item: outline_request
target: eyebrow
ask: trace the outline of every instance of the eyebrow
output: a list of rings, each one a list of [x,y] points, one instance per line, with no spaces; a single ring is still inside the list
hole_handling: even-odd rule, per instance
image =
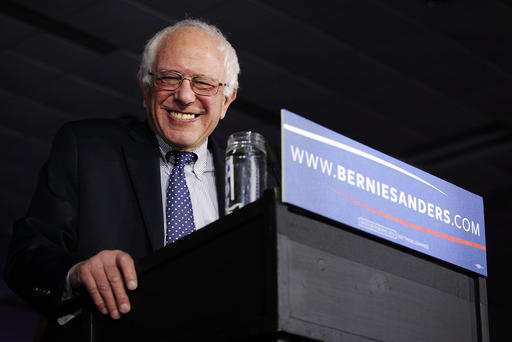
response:
[[[183,76],[188,76],[176,70],[166,69],[161,69],[157,71],[160,72],[170,72],[177,73]],[[217,80],[217,78],[209,75],[203,74],[196,74],[188,77],[207,77],[212,79]]]

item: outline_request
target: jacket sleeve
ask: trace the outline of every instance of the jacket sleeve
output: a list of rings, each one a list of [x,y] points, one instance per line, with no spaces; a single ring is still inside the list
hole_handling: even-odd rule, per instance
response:
[[[5,280],[9,287],[38,311],[44,314],[56,314],[61,303],[61,297],[68,271],[79,259],[75,253],[76,249],[77,233],[76,228],[79,212],[78,213],[77,147],[76,138],[70,125],[66,125],[58,131],[53,143],[49,159],[44,165],[40,173],[36,189],[26,216],[15,223],[9,247],[5,271]]]

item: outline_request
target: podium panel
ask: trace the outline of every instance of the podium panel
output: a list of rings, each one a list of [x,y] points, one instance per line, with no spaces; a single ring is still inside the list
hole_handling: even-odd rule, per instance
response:
[[[136,263],[140,286],[131,295],[132,311],[116,322],[92,310],[85,317],[91,319],[89,341],[129,340],[170,341],[467,341],[488,341],[487,310],[485,279],[462,270],[368,236],[345,226],[279,203],[272,192],[267,192],[263,198],[160,250]]]

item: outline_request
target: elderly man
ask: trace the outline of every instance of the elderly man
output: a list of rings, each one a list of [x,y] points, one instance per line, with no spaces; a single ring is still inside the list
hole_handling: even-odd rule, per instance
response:
[[[126,291],[138,287],[133,259],[142,257],[215,220],[223,213],[223,154],[219,152],[210,136],[236,96],[239,67],[235,51],[217,28],[195,20],[186,20],[161,30],[146,45],[138,76],[143,95],[143,105],[147,112],[147,123],[112,120],[91,120],[66,124],[56,136],[48,162],[43,167],[35,194],[26,217],[17,222],[14,228],[6,270],[6,281],[13,290],[37,309],[46,314],[52,325],[57,321],[63,326],[69,316],[62,308],[79,293],[87,291],[100,311],[116,320],[131,309]],[[179,201],[180,213],[170,204]]]

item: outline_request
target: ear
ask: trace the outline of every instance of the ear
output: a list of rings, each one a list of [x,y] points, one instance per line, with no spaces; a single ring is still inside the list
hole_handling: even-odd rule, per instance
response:
[[[236,87],[231,95],[232,96],[224,96],[224,99],[223,106],[221,114],[220,119],[223,119],[225,116],[228,108],[231,103],[236,99],[237,94],[237,90]]]

